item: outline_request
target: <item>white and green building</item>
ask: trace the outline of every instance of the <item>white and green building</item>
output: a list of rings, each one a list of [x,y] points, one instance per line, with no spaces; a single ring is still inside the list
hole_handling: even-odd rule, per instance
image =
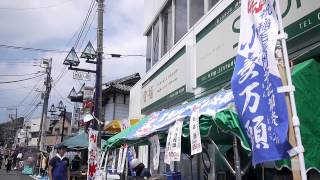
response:
[[[139,118],[145,114],[149,114],[153,112],[172,107],[193,99],[213,93],[223,88],[230,88],[229,84],[235,63],[235,58],[238,47],[238,42],[240,30],[240,0],[145,0],[145,30],[144,34],[147,38],[146,57],[146,74],[130,91],[130,101],[129,118]],[[319,57],[320,53],[320,0],[279,0],[281,8],[285,30],[288,35],[287,45],[290,60],[294,63],[298,63],[309,58]]]
[[[146,75],[130,90],[130,110],[129,114],[130,118],[136,118],[149,113],[174,106],[192,98],[206,95],[227,86],[232,74],[238,45],[240,20],[240,0],[145,0],[145,30],[144,34],[147,38],[146,59]],[[281,8],[283,15],[283,21],[288,37],[287,45],[290,58],[295,63],[314,57],[320,54],[319,46],[320,42],[320,0],[281,0]]]

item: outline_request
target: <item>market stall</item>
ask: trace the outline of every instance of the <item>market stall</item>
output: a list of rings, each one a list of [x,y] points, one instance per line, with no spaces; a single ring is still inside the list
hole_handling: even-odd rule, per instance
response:
[[[148,138],[156,134],[158,135],[161,145],[165,144],[169,129],[175,123],[177,119],[183,119],[181,146],[182,153],[190,154],[190,117],[194,112],[196,106],[199,113],[199,126],[202,142],[203,143],[215,144],[216,152],[220,159],[233,174],[237,173],[233,166],[227,158],[226,152],[236,145],[234,137],[240,140],[242,149],[247,152],[245,156],[240,158],[244,161],[250,161],[250,145],[245,135],[240,126],[237,115],[234,110],[232,92],[223,90],[216,94],[196,100],[174,108],[153,113],[141,119],[139,123],[115,135],[103,144],[103,150],[109,151],[118,147],[124,144],[133,145],[142,145],[151,144]],[[318,156],[319,148],[319,128],[315,122],[319,120],[320,112],[318,105],[320,101],[320,63],[313,59],[311,59],[295,66],[294,70],[292,75],[296,91],[295,92],[298,113],[301,123],[301,128],[302,140],[305,150],[305,155],[306,167],[308,170],[313,169],[319,171],[320,167],[320,160]],[[285,160],[277,162],[278,168],[285,167],[290,167],[290,160]],[[243,167],[244,171],[247,167]]]
[[[225,157],[225,154],[220,152],[220,147],[226,145],[237,146],[235,143],[234,139],[239,139],[243,148],[248,152],[250,151],[250,147],[243,132],[240,127],[236,114],[232,111],[233,107],[233,97],[231,91],[227,90],[221,90],[220,92],[206,97],[201,98],[174,108],[153,113],[141,119],[139,123],[110,138],[103,146],[103,148],[106,152],[121,146],[123,144],[127,144],[132,146],[137,145],[143,145],[150,144],[150,138],[154,135],[158,135],[161,144],[166,144],[169,129],[179,120],[183,121],[181,137],[182,135],[181,152],[190,155],[191,144],[190,141],[190,126],[189,128],[190,117],[194,115],[195,112],[198,112],[199,123],[199,127],[202,143],[213,144],[221,158],[233,174],[237,172]],[[246,153],[247,157],[250,153]],[[240,169],[237,173],[241,173]],[[236,151],[239,151],[236,146]]]

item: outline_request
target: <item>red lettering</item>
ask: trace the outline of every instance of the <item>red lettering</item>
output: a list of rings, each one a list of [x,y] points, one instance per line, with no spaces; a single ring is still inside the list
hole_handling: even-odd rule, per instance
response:
[[[251,14],[255,14],[261,12],[265,4],[265,1],[263,0],[249,0],[248,3],[248,13]]]

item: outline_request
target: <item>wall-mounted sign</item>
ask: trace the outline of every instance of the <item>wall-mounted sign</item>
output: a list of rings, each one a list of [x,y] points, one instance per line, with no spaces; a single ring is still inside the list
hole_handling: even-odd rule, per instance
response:
[[[237,51],[240,29],[240,1],[236,0],[229,5],[204,28],[196,36],[196,57],[197,63],[196,68],[197,82],[197,86],[202,87],[209,88],[209,86],[216,86],[231,79],[233,69],[235,62],[235,56]],[[281,0],[280,4],[285,30],[288,34],[288,39],[287,41],[289,53],[296,51],[315,42],[320,40],[320,34],[318,33],[320,30],[320,3],[315,3],[311,1],[293,0]]]
[[[185,87],[187,79],[187,69],[186,65],[187,63],[186,48],[184,47],[180,50],[170,59],[157,71],[149,78],[142,84],[142,88],[141,105],[143,112],[149,108],[153,106],[159,107],[164,104],[176,98],[180,95],[184,94],[186,91]]]
[[[91,76],[90,73],[84,72],[74,71],[73,74],[73,79],[79,80],[90,81],[91,80]]]
[[[87,86],[85,87],[84,88],[84,92],[83,99],[86,100],[93,100],[94,92],[94,88],[92,87]]]

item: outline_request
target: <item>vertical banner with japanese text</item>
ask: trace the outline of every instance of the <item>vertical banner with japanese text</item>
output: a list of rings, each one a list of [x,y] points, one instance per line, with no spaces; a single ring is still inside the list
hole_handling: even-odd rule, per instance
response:
[[[173,129],[171,141],[170,143],[171,147],[169,153],[169,160],[172,161],[180,161],[181,153],[181,137],[182,131],[183,119],[180,119],[176,121],[173,127]]]
[[[169,154],[171,150],[171,140],[173,136],[174,126],[171,126],[168,131],[167,139],[166,140],[165,155],[164,159],[164,163],[169,164],[170,164]]]
[[[190,133],[191,151],[191,155],[197,154],[202,152],[201,136],[200,132],[199,123],[199,111],[200,110],[196,109],[195,110],[192,114],[190,118],[190,125],[189,123],[190,129]]]
[[[155,135],[149,138],[150,143],[151,141],[151,147],[154,158],[153,156],[153,166],[154,170],[158,170],[159,165],[160,151],[160,144],[158,135]]]
[[[88,155],[88,168],[87,179],[90,180],[94,180],[96,176],[96,172],[98,168],[98,150],[97,143],[98,131],[90,129],[89,130],[89,138]]]
[[[264,162],[284,159],[289,157],[287,152],[290,148],[287,138],[288,128],[288,114],[285,97],[285,93],[278,93],[277,88],[283,86],[275,57],[275,48],[278,37],[278,31],[279,29],[276,14],[273,7],[274,0],[241,0],[241,11],[240,34],[238,53],[237,52],[236,63],[232,78],[231,84],[236,106],[240,119],[242,127],[250,139],[253,155],[253,165]]]

